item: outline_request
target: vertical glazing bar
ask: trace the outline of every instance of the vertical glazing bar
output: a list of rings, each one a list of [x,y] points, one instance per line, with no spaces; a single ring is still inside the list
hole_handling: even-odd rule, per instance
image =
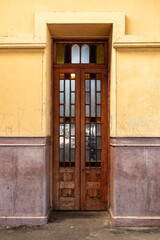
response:
[[[97,133],[96,135],[97,131],[97,123],[96,122],[98,121],[95,120],[95,162],[97,162]],[[97,99],[96,94],[97,96],[97,83],[96,85],[97,81],[96,79],[95,82],[95,116],[97,116],[97,112],[96,109],[97,111],[96,105],[97,107]],[[97,79],[97,75],[96,73],[96,77]]]
[[[69,160],[70,164],[69,162],[71,168],[71,121],[69,125],[70,125],[69,128],[70,126],[69,131],[69,147],[70,145],[69,150]],[[71,78],[70,76],[70,82],[69,84],[70,88],[70,92],[69,94],[70,98],[69,104],[70,108],[70,112],[71,110]],[[68,114],[71,115],[71,114],[72,113]]]
[[[91,167],[91,123],[89,123],[89,167]],[[89,110],[89,116],[91,116],[91,79],[89,79],[89,107],[90,105]],[[90,77],[90,74],[89,75]]]
[[[96,134],[97,130],[97,124],[95,122],[95,160],[97,163],[97,148],[96,150],[97,146],[97,138]]]
[[[65,167],[65,144],[66,134],[65,130],[66,124],[64,122],[64,152],[63,156],[64,160],[63,158],[64,165]]]

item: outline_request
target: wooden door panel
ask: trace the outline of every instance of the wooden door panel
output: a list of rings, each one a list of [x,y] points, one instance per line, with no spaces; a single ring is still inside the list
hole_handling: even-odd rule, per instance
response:
[[[54,120],[53,124],[54,138],[54,147],[53,178],[54,185],[53,194],[53,208],[56,210],[80,210],[80,158],[79,160],[80,152],[80,135],[79,131],[80,128],[78,123],[80,122],[80,91],[79,93],[80,85],[79,70],[71,69],[59,69],[55,71],[54,78]],[[75,106],[75,114],[72,114],[72,106]],[[72,99],[72,93],[75,94],[75,100]],[[66,107],[66,101],[68,102],[69,110]],[[75,80],[75,87],[71,85]],[[65,88],[69,86],[69,91]],[[63,110],[61,113],[61,105]],[[72,155],[72,151],[75,153]]]
[[[71,210],[75,209],[75,168],[68,168],[60,167],[60,171],[59,176],[60,174],[59,191],[59,209],[62,210]]]
[[[89,69],[86,69],[81,72],[81,210],[103,210],[107,209],[107,144],[108,140],[107,117],[107,75],[105,70],[100,71],[97,69],[93,70]],[[101,112],[99,115],[97,106],[101,107],[100,108]],[[89,100],[86,101],[87,94],[89,94]],[[89,110],[89,114],[87,113],[86,106],[87,106]],[[100,88],[97,86],[100,82]],[[100,152],[100,158],[98,157]],[[100,96],[100,99],[97,98]],[[86,142],[86,138],[87,140],[87,145]],[[91,110],[95,109],[95,111]]]

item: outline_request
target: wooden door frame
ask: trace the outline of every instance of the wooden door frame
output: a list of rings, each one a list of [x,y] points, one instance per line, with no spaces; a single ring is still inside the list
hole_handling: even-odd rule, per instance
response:
[[[107,156],[108,154],[107,161],[107,206],[109,210],[110,204],[110,150],[109,146],[110,132],[110,120],[109,122],[110,116],[110,51],[109,47],[110,39],[109,37],[82,37],[84,38],[78,37],[71,37],[69,38],[63,37],[59,38],[52,38],[51,49],[51,101],[51,154],[50,175],[50,201],[51,209],[53,209],[53,202],[54,184],[53,180],[54,168],[54,127],[53,123],[54,115],[54,85],[54,73],[55,69],[77,69],[81,70],[88,69],[86,70],[97,69],[103,69],[107,70],[107,89],[108,87],[107,95],[108,99],[107,104],[108,115],[107,124],[108,134],[107,138],[108,142],[107,147]],[[107,56],[107,64],[56,64],[55,61],[56,57],[55,50],[55,40],[58,41],[66,41],[75,42],[84,41],[86,44],[86,41],[93,42],[101,40],[103,42],[107,40],[108,40],[107,44],[107,48],[105,48],[105,56]]]

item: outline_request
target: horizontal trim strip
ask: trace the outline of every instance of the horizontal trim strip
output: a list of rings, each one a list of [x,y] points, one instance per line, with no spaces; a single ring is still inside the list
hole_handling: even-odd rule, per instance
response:
[[[57,36],[52,36],[53,41],[54,40],[65,41],[79,41],[77,42],[82,41],[87,41],[85,42],[94,41],[100,41],[109,40],[109,36],[86,36],[88,37],[84,36],[67,36],[65,37],[61,36],[57,37],[59,36],[55,37]]]
[[[0,147],[26,147],[24,146],[31,147],[37,146],[41,147],[46,146],[51,144],[51,137],[49,136],[45,137],[0,137]]]
[[[10,219],[48,219],[48,218],[50,214],[50,208],[45,216],[0,216],[0,219],[7,219],[5,220]]]
[[[160,147],[160,144],[125,144],[127,143],[122,144],[118,144],[114,143],[116,144],[110,143],[110,146],[115,147]]]
[[[148,42],[150,43],[142,42],[118,42],[120,43],[114,42],[113,44],[113,48],[160,48],[160,42]]]
[[[110,214],[113,219],[135,219],[139,220],[137,219],[142,220],[140,219],[149,220],[155,220],[153,219],[158,220],[160,220],[160,217],[158,216],[114,216],[111,209],[109,209]]]
[[[46,43],[6,43],[8,44],[4,43],[0,43],[0,49],[6,49],[10,48],[8,49],[13,48],[14,50],[14,48],[18,49],[16,48],[25,49],[42,49],[46,48]]]
[[[115,138],[111,137],[110,138],[110,146],[113,147],[160,147],[160,137],[113,137]]]
[[[0,147],[43,147],[48,146],[51,144],[0,144]]]

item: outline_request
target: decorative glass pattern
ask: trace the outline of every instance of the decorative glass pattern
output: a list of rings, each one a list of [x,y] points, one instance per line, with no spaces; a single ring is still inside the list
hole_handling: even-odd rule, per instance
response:
[[[76,77],[75,73],[67,73],[65,74],[60,74],[59,77],[59,103],[60,111],[59,115],[60,119],[59,130],[59,154],[60,166],[69,167],[75,166],[75,77]]]
[[[105,60],[104,48],[104,44],[102,43],[95,43],[81,44],[75,43],[77,44],[71,43],[68,44],[64,43],[58,43],[57,46],[57,64],[63,64],[67,63],[78,64],[104,64]]]

